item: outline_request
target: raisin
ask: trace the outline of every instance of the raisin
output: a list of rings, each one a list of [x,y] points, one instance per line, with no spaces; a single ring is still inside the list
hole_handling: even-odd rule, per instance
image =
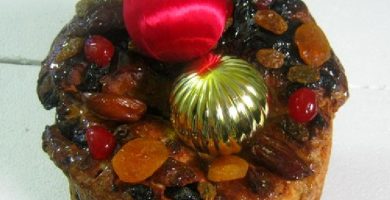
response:
[[[154,174],[152,179],[156,182],[168,187],[179,187],[187,185],[195,182],[199,180],[195,173],[190,167],[185,164],[175,160],[171,158],[169,158],[159,170]]]
[[[285,117],[280,123],[280,125],[287,136],[299,142],[305,142],[309,140],[310,136],[309,130],[307,129],[305,125],[298,123],[295,122],[288,117]]]
[[[340,70],[336,67],[337,65],[337,63],[335,63],[335,59],[331,59],[323,65],[320,71],[320,85],[325,89],[326,95],[331,95],[331,93],[338,89],[338,85],[340,85],[339,80],[340,82],[341,75]]]
[[[76,55],[82,51],[84,44],[84,38],[78,37],[72,37],[74,38],[69,38],[63,45],[61,50],[56,56],[55,61],[58,63],[64,62],[66,60]]]
[[[208,179],[214,182],[218,182],[229,181],[239,179],[245,177],[246,174],[248,170],[248,162],[241,158],[237,156],[230,155],[228,156],[222,156],[215,159],[211,164],[209,168],[208,175]]]
[[[258,10],[255,16],[255,20],[258,25],[266,30],[267,30],[275,34],[280,35],[286,32],[288,28],[288,24],[287,23],[279,14],[272,10]]]
[[[284,63],[284,54],[273,49],[260,49],[257,53],[256,55],[258,62],[267,68],[271,68],[276,69],[282,67]]]
[[[197,190],[199,191],[201,198],[201,199],[206,200],[214,200],[216,198],[217,192],[216,187],[212,184],[208,182],[200,182],[198,185]]]
[[[84,17],[86,16],[88,11],[92,6],[96,5],[96,0],[80,0],[76,5],[76,14],[80,17]]]
[[[307,84],[316,82],[320,80],[320,72],[316,68],[305,65],[302,65],[298,66],[294,66],[289,69],[288,75],[288,79],[292,82],[296,82],[304,84]]]
[[[133,199],[136,200],[153,200],[155,199],[153,191],[150,187],[144,185],[138,184],[139,185],[134,185],[128,186],[126,190],[125,191],[130,194]]]
[[[258,50],[267,46],[262,36],[263,36],[258,25],[254,22],[254,17],[257,10],[256,5],[250,0],[236,0],[234,6],[234,19],[233,23],[230,28],[226,31],[225,35],[221,40],[220,45],[225,52],[223,53],[230,54],[241,55],[251,57],[255,55],[254,49]]]
[[[72,136],[72,141],[78,145],[79,146],[83,148],[87,147],[88,146],[87,143],[85,132],[85,130],[83,129],[78,129],[76,132],[75,130]]]
[[[195,189],[192,188],[192,185],[184,187],[173,187],[167,188],[166,192],[165,190],[165,195],[173,200],[201,200],[199,192]]]
[[[130,126],[127,124],[123,124],[125,125],[121,125],[116,128],[114,132],[115,137],[119,140],[127,139],[128,140],[133,139],[135,137]]]
[[[254,2],[259,10],[265,10],[270,8],[274,2],[276,0],[255,0],[252,2]]]
[[[330,45],[325,35],[319,26],[318,26],[313,22],[301,25],[296,31],[295,36],[295,42],[299,50],[300,56],[306,64],[316,67],[320,66],[330,59],[331,55],[331,50]]]
[[[278,39],[274,42],[276,43],[273,43],[272,48],[278,51],[283,53],[285,58],[284,61],[284,65],[290,66],[293,65],[298,65],[302,64],[301,60],[300,60],[298,51],[297,51],[295,46],[290,39]]]
[[[277,12],[282,16],[287,19],[293,19],[295,14],[302,11],[307,11],[307,8],[305,4],[300,0],[275,0],[274,5],[273,3],[271,9],[275,10]]]
[[[100,81],[101,78],[109,72],[109,68],[101,68],[95,65],[89,65],[86,70],[85,75],[82,82],[78,87],[79,90],[83,92],[97,92],[101,91],[102,85],[102,84]]]
[[[164,144],[160,141],[150,139],[142,138],[139,138],[132,140],[123,146],[116,154],[112,160],[112,163],[114,170],[120,179],[121,180],[128,183],[138,183],[143,181],[153,175],[164,163],[168,158],[168,150]]]

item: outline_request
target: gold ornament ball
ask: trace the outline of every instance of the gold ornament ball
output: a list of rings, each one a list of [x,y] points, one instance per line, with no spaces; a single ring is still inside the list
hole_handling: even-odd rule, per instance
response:
[[[258,71],[246,61],[228,56],[223,56],[220,60],[213,68],[201,73],[197,70],[189,71],[178,78],[171,94],[170,102],[171,106],[171,121],[176,132],[182,141],[199,152],[211,155],[226,155],[239,152],[241,149],[241,144],[245,139],[250,138],[256,129],[263,126],[268,112],[267,99],[267,90],[264,80]]]

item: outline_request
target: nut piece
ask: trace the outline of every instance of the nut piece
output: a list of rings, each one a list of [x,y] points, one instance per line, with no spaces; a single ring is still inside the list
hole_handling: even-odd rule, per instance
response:
[[[288,25],[286,21],[279,14],[272,10],[258,10],[255,16],[255,20],[258,25],[267,30],[270,31],[275,34],[280,35],[287,31],[288,29]]]
[[[286,179],[293,180],[300,180],[304,178],[313,174],[313,172],[307,164],[295,153],[293,149],[289,148],[288,145],[282,142],[264,135],[260,134],[255,143],[252,147],[251,151],[254,156],[254,159],[265,166],[271,171],[272,171]]]
[[[319,26],[318,26],[314,22],[308,23],[302,25],[296,30],[295,37],[295,42],[298,47],[300,56],[306,64],[317,67],[321,66],[324,63],[331,57],[331,50],[330,45],[325,35]]]
[[[93,112],[103,118],[110,120],[130,122],[138,121],[142,117],[146,111],[147,107],[144,103],[138,100],[131,98],[121,96],[106,94],[100,93],[102,94],[95,94],[88,97],[86,103],[88,108]]]
[[[296,82],[304,84],[307,84],[316,82],[320,80],[320,73],[318,69],[313,67],[302,65],[300,66],[294,66],[289,69],[288,76],[288,80],[290,80],[292,82]]]
[[[282,67],[284,63],[284,58],[285,58],[284,54],[274,49],[261,49],[257,52],[256,57],[258,62],[265,67],[268,68],[276,69]]]

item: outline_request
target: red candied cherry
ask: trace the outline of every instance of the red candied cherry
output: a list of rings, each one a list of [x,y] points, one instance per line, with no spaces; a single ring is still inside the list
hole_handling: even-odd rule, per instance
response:
[[[307,88],[301,88],[294,92],[289,98],[288,106],[289,112],[290,115],[292,119],[299,123],[303,123],[311,121],[317,114],[318,110],[317,105],[316,94],[311,90]]]
[[[112,153],[116,145],[116,141],[114,135],[111,133],[105,128],[101,126],[93,126],[89,128],[88,128],[86,132],[86,136],[88,147],[89,145],[89,150],[93,158],[97,160],[104,160],[108,158]]]
[[[107,66],[110,62],[114,54],[115,50],[114,46],[113,45],[109,40],[102,36],[98,35],[92,35],[86,40],[84,48],[84,52],[87,59],[87,60],[100,66],[103,67]]]

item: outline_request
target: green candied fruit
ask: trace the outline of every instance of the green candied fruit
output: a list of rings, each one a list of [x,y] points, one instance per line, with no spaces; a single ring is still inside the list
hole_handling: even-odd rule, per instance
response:
[[[290,80],[292,82],[296,82],[304,84],[307,84],[316,82],[320,80],[320,73],[317,68],[305,65],[300,65],[298,66],[294,66],[289,69],[288,76],[288,80]]]
[[[77,16],[81,17],[85,17],[88,12],[89,9],[94,6],[105,3],[122,3],[122,0],[80,0],[76,5],[76,12]]]
[[[63,47],[56,57],[55,60],[57,63],[60,63],[76,55],[81,52],[84,46],[84,40],[86,39],[79,37],[75,37],[67,40],[67,41],[63,46]]]
[[[200,196],[203,198],[201,199],[210,200],[215,199],[215,198],[217,194],[216,187],[212,184],[208,182],[201,182],[198,184],[198,188],[197,188],[200,193]]]
[[[280,124],[282,129],[287,136],[297,141],[302,143],[308,141],[310,137],[310,135],[309,131],[306,127],[305,125],[298,123],[294,122],[294,121],[287,117],[281,121]]]
[[[77,16],[81,17],[85,17],[90,7],[91,7],[97,4],[98,2],[98,0],[80,0],[76,5],[76,12]]]

